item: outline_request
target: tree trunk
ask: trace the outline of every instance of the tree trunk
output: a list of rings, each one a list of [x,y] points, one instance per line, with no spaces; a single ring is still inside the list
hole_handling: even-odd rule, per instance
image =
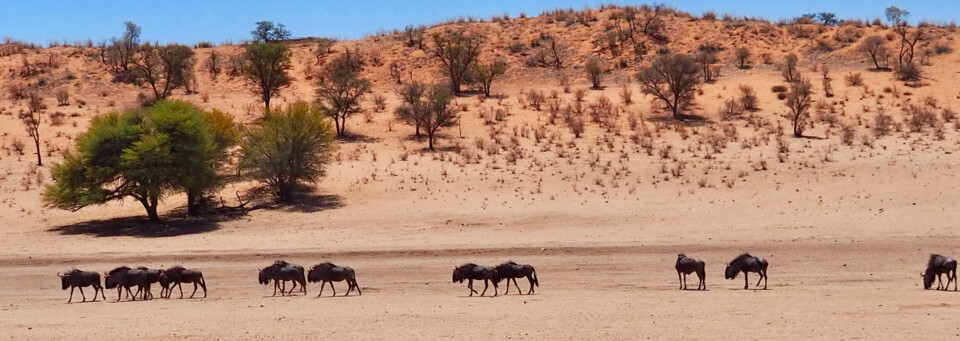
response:
[[[33,140],[35,140],[35,142],[37,157],[37,164],[38,166],[42,166],[42,157],[40,149],[39,137]]]
[[[433,151],[434,149],[434,134],[432,134],[428,133],[428,145],[430,150]]]
[[[157,207],[156,202],[151,203],[146,199],[141,199],[139,200],[144,207],[147,213],[150,222],[161,222],[157,211]]]
[[[200,214],[202,195],[199,191],[193,190],[187,190],[187,201],[188,215],[193,216],[197,216]]]

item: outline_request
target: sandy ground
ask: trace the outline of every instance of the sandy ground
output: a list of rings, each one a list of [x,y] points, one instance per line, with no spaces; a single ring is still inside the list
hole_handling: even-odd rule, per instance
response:
[[[960,333],[952,313],[958,305],[956,292],[923,291],[920,287],[916,261],[924,254],[916,248],[958,242],[953,240],[895,240],[849,243],[799,242],[770,243],[753,251],[771,261],[769,290],[743,290],[741,277],[733,281],[722,280],[722,261],[739,251],[733,247],[677,245],[604,247],[414,250],[342,253],[294,252],[282,255],[292,261],[311,262],[326,258],[356,267],[363,296],[315,298],[318,286],[310,285],[307,296],[271,297],[270,287],[255,284],[256,266],[268,265],[273,255],[251,252],[173,256],[112,255],[99,258],[2,260],[4,296],[0,297],[2,329],[12,339],[98,339],[114,336],[154,339],[275,339],[333,337],[369,339],[439,339],[443,338],[556,339],[897,339],[907,335],[933,339],[951,339]],[[210,291],[206,299],[158,299],[146,302],[115,302],[114,290],[107,293],[107,303],[64,304],[67,296],[58,289],[54,272],[70,265],[102,270],[120,262],[143,264],[169,264],[176,261],[204,270]],[[535,295],[517,295],[515,290],[495,298],[469,298],[466,287],[449,283],[449,268],[466,258],[490,264],[510,257],[537,265],[540,286]],[[679,291],[672,265],[675,250],[693,250],[707,262],[707,291]],[[527,283],[521,279],[521,290],[527,291]]]

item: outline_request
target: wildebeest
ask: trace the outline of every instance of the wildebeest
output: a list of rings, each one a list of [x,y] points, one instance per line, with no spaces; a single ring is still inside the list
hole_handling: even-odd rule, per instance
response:
[[[280,282],[284,281],[284,288],[280,289],[282,296],[293,292],[299,282],[302,288],[301,291],[306,295],[306,278],[304,269],[301,265],[292,264],[282,260],[278,260],[273,264],[260,270],[259,277],[259,282],[264,285],[269,284],[270,280],[274,280],[274,292],[273,296],[275,296],[277,290],[280,286]],[[285,281],[293,281],[293,286],[289,292],[284,293],[285,287]]]
[[[122,266],[114,269],[108,272],[105,278],[105,287],[110,289],[114,288],[118,288],[118,302],[120,299],[121,290],[125,289],[128,295],[135,301],[137,294],[133,294],[130,288],[134,286],[138,286],[138,293],[143,292],[143,300],[153,296],[150,293],[150,287],[149,276],[147,271]]]
[[[169,298],[174,287],[178,287],[180,291],[180,298],[183,298],[182,286],[181,283],[193,283],[194,287],[193,293],[189,297],[193,298],[198,288],[198,284],[203,289],[204,297],[207,297],[207,290],[202,273],[199,271],[187,269],[181,266],[175,266],[165,270],[161,273],[159,282],[162,288],[161,297]]]
[[[748,289],[748,280],[747,278],[748,272],[757,272],[760,276],[757,285],[759,287],[760,281],[764,282],[764,289],[767,289],[767,270],[768,264],[766,260],[760,257],[753,256],[748,253],[745,253],[738,256],[727,265],[725,272],[725,279],[735,279],[739,272],[744,272],[745,284],[744,289]]]
[[[468,287],[471,291],[470,296],[478,292],[473,289],[473,280],[484,280],[484,291],[479,295],[483,297],[488,287],[488,282],[492,282],[495,290],[495,296],[497,296],[498,284],[500,280],[497,272],[493,267],[477,265],[472,263],[468,263],[454,268],[453,275],[452,274],[453,283],[461,283],[465,280],[468,280]]]
[[[526,277],[530,283],[530,287],[527,294],[532,294],[534,291],[534,287],[539,285],[535,270],[533,266],[526,264],[521,265],[512,261],[508,261],[499,265],[494,268],[499,279],[506,279],[507,288],[505,294],[509,293],[510,281],[512,280],[517,289],[518,292],[522,293],[515,279]]]
[[[138,267],[137,270],[144,271],[147,275],[147,280],[148,284],[159,283],[161,275],[164,270],[158,269],[151,269],[144,267]],[[146,286],[148,291],[144,293],[144,299],[152,299],[153,297],[152,292],[149,291],[150,286]],[[140,288],[138,291],[136,295],[140,293]],[[161,297],[163,293],[163,290],[161,290]]]
[[[680,290],[684,290],[687,289],[686,276],[691,273],[696,272],[699,278],[699,281],[697,290],[706,290],[705,279],[705,264],[702,260],[688,257],[681,252],[678,256],[675,267],[677,271],[680,282]]]
[[[950,282],[953,281],[955,286],[955,291],[957,291],[957,261],[949,257],[942,256],[937,254],[931,254],[925,273],[922,275],[924,279],[924,289],[930,289],[935,278],[935,276],[939,284],[937,290],[948,290]],[[945,287],[943,285],[941,277],[942,273],[946,273],[948,277],[948,281]]]
[[[74,268],[72,271],[65,273],[58,273],[62,283],[62,290],[66,290],[69,286],[71,290],[70,296],[68,303],[72,302],[72,298],[75,287],[79,289],[85,303],[85,296],[83,292],[83,287],[92,286],[95,290],[93,301],[96,301],[98,291],[105,301],[106,300],[103,287],[101,285],[101,278],[100,274],[96,272],[82,271]]]
[[[348,285],[348,290],[344,296],[348,296],[351,291],[356,288],[359,295],[363,295],[358,284],[357,284],[355,272],[352,268],[337,266],[329,262],[324,262],[314,266],[309,270],[308,277],[308,281],[312,283],[318,281],[322,283],[320,291],[317,297],[321,297],[325,284],[329,282],[333,291],[332,297],[336,295],[333,282],[346,281]]]

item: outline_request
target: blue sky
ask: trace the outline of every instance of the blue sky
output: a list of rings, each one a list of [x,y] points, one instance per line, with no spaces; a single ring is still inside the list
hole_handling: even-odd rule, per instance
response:
[[[255,21],[269,20],[285,24],[295,37],[312,36],[329,36],[344,39],[358,38],[381,29],[389,29],[410,24],[428,24],[463,15],[486,17],[508,13],[516,17],[521,11],[533,16],[546,9],[595,7],[601,3],[638,4],[642,2],[571,0],[536,0],[384,1],[251,1],[247,0],[100,1],[0,0],[0,36],[44,44],[51,41],[98,40],[121,35],[124,21],[132,21],[142,27],[142,39],[150,41],[192,43],[207,41],[218,43],[228,39],[237,42],[248,37]],[[886,6],[893,5],[909,10],[913,22],[922,19],[938,22],[947,22],[960,19],[960,1],[929,0],[925,1],[821,0],[763,1],[750,0],[724,1],[679,0],[661,2],[698,15],[710,9],[719,13],[763,17],[773,20],[798,16],[804,13],[828,11],[836,13],[839,17],[869,19],[881,17]]]

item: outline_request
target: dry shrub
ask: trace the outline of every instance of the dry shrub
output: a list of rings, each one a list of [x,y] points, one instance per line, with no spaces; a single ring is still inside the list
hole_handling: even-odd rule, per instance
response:
[[[863,85],[863,81],[862,74],[860,73],[850,73],[844,77],[846,78],[845,79],[847,86],[861,86]]]

